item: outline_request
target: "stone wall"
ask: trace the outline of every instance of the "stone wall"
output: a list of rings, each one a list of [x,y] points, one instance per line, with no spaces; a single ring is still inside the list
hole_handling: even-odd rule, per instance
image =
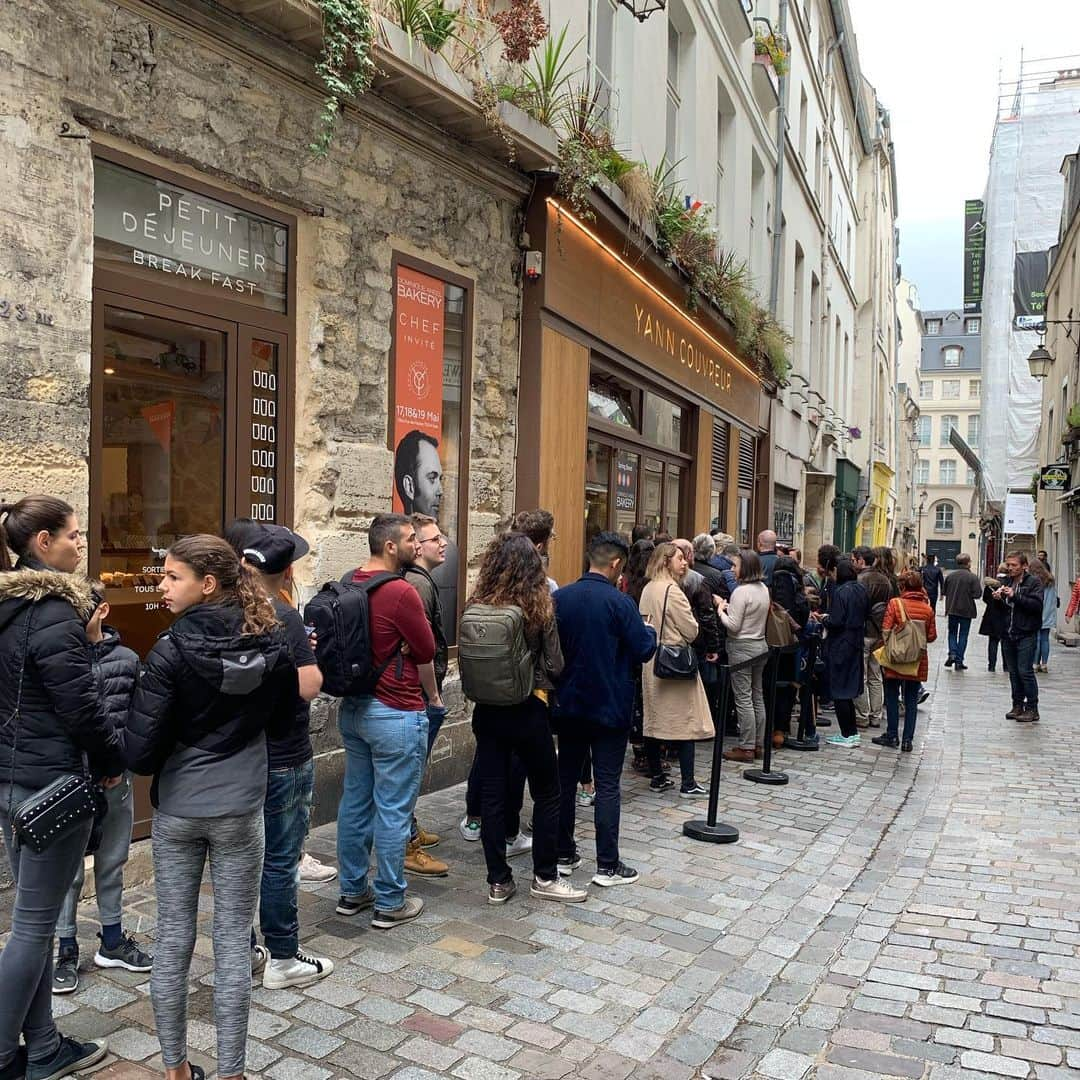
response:
[[[60,494],[87,514],[93,199],[91,138],[298,214],[298,308],[296,316],[295,525],[313,544],[299,575],[306,591],[366,557],[366,529],[372,514],[391,508],[391,456],[386,447],[388,356],[391,339],[391,260],[394,250],[411,253],[474,280],[473,384],[469,473],[468,552],[473,560],[513,501],[518,355],[517,219],[528,184],[494,162],[480,162],[472,174],[462,149],[447,138],[443,150],[422,149],[401,136],[411,118],[396,120],[388,104],[346,113],[328,157],[314,160],[308,149],[322,102],[317,91],[276,64],[281,48],[231,27],[209,32],[105,0],[25,0],[0,6],[0,175],[6,203],[0,217],[0,295],[28,317],[0,319],[0,495],[7,499],[39,489]],[[458,779],[472,740],[458,708],[436,750],[436,775],[445,781]],[[338,737],[326,702],[316,710],[316,739],[324,774],[332,776]],[[294,72],[299,56],[286,54]]]

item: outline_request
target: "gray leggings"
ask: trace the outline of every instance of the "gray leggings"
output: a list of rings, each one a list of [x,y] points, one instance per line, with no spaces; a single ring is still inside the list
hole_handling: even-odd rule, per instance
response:
[[[187,1059],[187,1015],[189,970],[197,935],[198,904],[205,861],[208,854],[213,895],[212,939],[215,964],[214,1014],[217,1037],[218,1075],[226,1077],[244,1073],[251,989],[251,928],[258,900],[264,847],[262,807],[250,814],[212,818],[181,818],[158,812],[153,822],[153,855],[158,918],[151,995],[164,1066],[174,1068]]]

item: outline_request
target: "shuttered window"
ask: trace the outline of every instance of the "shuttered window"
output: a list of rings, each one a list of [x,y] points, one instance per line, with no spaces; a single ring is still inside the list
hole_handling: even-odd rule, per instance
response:
[[[713,428],[712,461],[711,477],[713,490],[722,490],[726,489],[728,470],[729,440],[729,425],[724,421],[713,419]]]
[[[739,455],[739,489],[753,490],[755,474],[755,439],[744,432],[740,432]]]

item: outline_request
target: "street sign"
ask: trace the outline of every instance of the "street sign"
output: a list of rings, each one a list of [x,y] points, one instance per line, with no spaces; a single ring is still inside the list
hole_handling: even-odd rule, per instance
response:
[[[1070,472],[1067,466],[1061,463],[1042,467],[1039,486],[1041,490],[1063,492],[1069,490],[1070,484]]]

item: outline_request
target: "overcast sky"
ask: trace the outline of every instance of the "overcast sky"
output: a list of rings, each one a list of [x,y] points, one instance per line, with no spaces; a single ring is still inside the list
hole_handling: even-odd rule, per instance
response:
[[[917,284],[923,309],[959,307],[962,300],[962,236],[964,200],[983,197],[1001,71],[1003,79],[1016,79],[1022,48],[1026,60],[1080,53],[1080,0],[910,0],[902,4],[876,0],[849,0],[863,74],[874,86],[891,116],[897,163],[901,267],[905,277]]]

